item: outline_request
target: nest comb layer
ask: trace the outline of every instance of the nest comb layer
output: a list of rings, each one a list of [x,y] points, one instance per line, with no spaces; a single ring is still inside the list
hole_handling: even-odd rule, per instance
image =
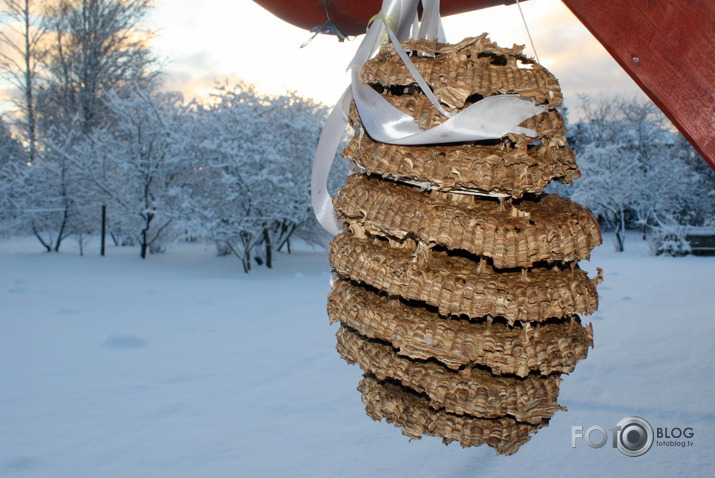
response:
[[[388,241],[373,237],[358,237],[345,232],[334,238],[329,247],[330,262],[338,274],[358,282],[362,282],[393,295],[424,302],[437,308],[442,315],[465,315],[472,318],[489,316],[505,318],[511,326],[514,322],[542,322],[552,318],[567,317],[578,314],[589,314],[596,310],[598,301],[595,285],[601,277],[592,280],[577,266],[567,269],[557,267],[505,272],[498,272],[484,260],[477,263],[470,259],[430,250],[420,242],[414,252],[405,247],[389,247]]]
[[[447,145],[405,146],[375,142],[367,134],[355,134],[341,154],[346,158],[353,161],[367,172],[389,178],[422,182],[433,188],[447,191],[458,189],[475,190],[488,193],[502,193],[518,199],[526,193],[540,193],[553,179],[569,184],[580,175],[573,152],[565,143],[563,121],[557,111],[548,111],[526,121],[521,125],[537,131],[539,145],[528,145],[532,139],[524,135],[511,135],[513,140],[501,141],[497,144],[461,143]],[[358,130],[362,128],[356,109],[351,107],[351,122]]]
[[[464,109],[475,96],[479,98],[503,94],[514,94],[534,99],[537,104],[544,104],[554,108],[561,105],[563,97],[557,80],[549,71],[523,54],[523,45],[510,48],[501,48],[487,38],[486,33],[476,38],[467,38],[454,45],[439,43],[433,40],[407,40],[402,46],[412,54],[411,59],[417,69],[433,90],[439,101],[454,111]],[[393,87],[416,87],[416,81],[396,52],[393,44],[386,44],[375,57],[364,64],[360,78],[363,83],[368,84],[386,96],[404,93]]]
[[[403,301],[385,296],[343,280],[337,280],[328,299],[328,312],[331,323],[339,321],[364,336],[390,343],[402,355],[419,360],[435,359],[454,371],[472,364],[486,366],[495,374],[513,374],[524,378],[532,370],[544,374],[572,372],[578,360],[586,359],[588,348],[593,346],[592,325],[584,326],[575,318],[568,320],[523,327],[508,327],[505,323],[486,321],[474,322],[452,318],[444,318],[422,306],[408,305]]]
[[[385,420],[401,428],[404,435],[414,439],[419,439],[424,435],[441,437],[445,445],[457,440],[463,447],[478,446],[486,444],[494,448],[499,454],[512,455],[540,428],[546,425],[546,421],[536,425],[518,422],[512,418],[485,419],[472,417],[467,415],[455,415],[442,410],[434,410],[427,399],[394,383],[378,381],[372,376],[366,374],[361,380],[358,386],[367,414],[376,421]]]
[[[553,416],[561,408],[556,401],[559,391],[560,377],[553,375],[546,376],[530,375],[525,378],[509,376],[495,376],[488,371],[474,368],[455,373],[432,361],[414,361],[398,355],[389,344],[367,339],[343,326],[337,333],[337,350],[348,363],[356,363],[366,372],[370,372],[380,380],[393,379],[410,389],[427,395],[434,410],[443,408],[448,412],[460,415],[466,414],[483,418],[494,418],[510,416],[521,422],[537,424]]]
[[[538,262],[568,262],[589,258],[591,250],[601,243],[599,227],[593,215],[580,205],[553,194],[543,196],[537,201],[523,201],[506,205],[494,200],[485,200],[471,195],[442,193],[437,191],[423,192],[417,188],[356,174],[351,176],[334,201],[339,220],[362,226],[370,233],[402,240],[409,237],[415,237],[422,242],[452,249],[461,249],[476,255],[490,258],[496,268],[527,268]]]

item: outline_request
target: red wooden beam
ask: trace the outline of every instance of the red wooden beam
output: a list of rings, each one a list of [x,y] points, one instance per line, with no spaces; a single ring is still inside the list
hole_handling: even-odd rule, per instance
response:
[[[712,65],[715,60],[715,0],[634,0],[606,2],[599,0],[562,0],[567,6],[693,145],[710,165],[715,169],[715,72]]]

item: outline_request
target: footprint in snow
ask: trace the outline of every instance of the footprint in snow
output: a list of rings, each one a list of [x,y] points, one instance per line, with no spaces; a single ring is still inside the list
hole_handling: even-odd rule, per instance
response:
[[[4,464],[4,468],[10,470],[15,470],[20,471],[29,470],[38,466],[41,464],[41,460],[35,457],[29,456],[19,456],[8,459]]]
[[[56,311],[56,314],[61,315],[75,315],[79,314],[79,311],[71,308],[61,308]]]
[[[10,293],[17,294],[29,292],[26,286],[30,284],[30,281],[25,279],[18,279],[12,282],[12,287],[7,291]]]
[[[142,348],[148,345],[147,341],[139,336],[128,334],[110,334],[104,342],[102,346],[117,349],[133,349]]]

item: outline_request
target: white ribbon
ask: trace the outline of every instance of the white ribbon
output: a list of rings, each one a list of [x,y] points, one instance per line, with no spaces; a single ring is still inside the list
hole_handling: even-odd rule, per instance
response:
[[[348,121],[346,113],[348,111],[351,98],[349,89],[347,89],[329,115],[320,137],[314,157],[311,179],[311,200],[315,216],[324,229],[335,236],[341,232],[341,227],[337,220],[328,190],[328,180],[330,169],[339,146]]]
[[[523,121],[546,110],[544,106],[537,106],[532,100],[514,95],[501,95],[489,97],[479,101],[452,116],[442,108],[431,89],[402,48],[400,42],[405,40],[414,28],[419,0],[383,0],[382,8],[375,21],[370,27],[350,64],[352,83],[328,117],[317,147],[314,159],[311,183],[312,204],[318,221],[331,234],[336,235],[341,232],[327,188],[327,181],[330,169],[348,121],[347,116],[351,99],[355,101],[362,123],[370,137],[379,142],[400,145],[414,145],[474,141],[500,138],[508,133],[520,133],[533,137],[537,134],[532,130],[518,127]],[[421,129],[411,116],[399,110],[387,102],[383,96],[358,79],[363,65],[379,48],[386,34],[415,80],[439,112],[449,117],[445,122],[427,130]],[[444,43],[444,35],[439,12],[439,0],[422,0],[423,14],[419,29],[419,38],[436,39]],[[395,26],[395,32],[390,27],[390,22]]]

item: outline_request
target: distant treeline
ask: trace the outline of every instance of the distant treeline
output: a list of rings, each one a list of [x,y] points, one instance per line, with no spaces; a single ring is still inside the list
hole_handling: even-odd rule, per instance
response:
[[[152,33],[141,28],[142,20],[151,5],[149,0],[5,0],[5,23],[0,33],[0,69],[15,88],[15,106],[0,123],[0,233],[4,235],[34,235],[47,251],[59,251],[65,239],[74,237],[82,247],[87,239],[100,233],[102,208],[108,210],[107,233],[117,245],[136,245],[142,258],[163,250],[168,240],[208,241],[216,244],[219,253],[236,255],[247,272],[255,263],[270,266],[275,250],[290,250],[290,238],[297,234],[311,241],[324,239],[312,216],[309,193],[310,164],[327,108],[292,93],[279,96],[263,96],[251,84],[219,85],[207,102],[185,101],[179,93],[161,91],[159,65],[147,45]],[[555,184],[552,189],[589,207],[606,227],[615,230],[617,247],[622,248],[625,228],[637,228],[670,237],[685,225],[713,225],[715,221],[715,175],[651,103],[619,99],[585,100],[583,119],[570,126],[569,139],[583,174],[570,188]],[[338,161],[332,179],[333,191],[346,172],[345,162]]]

